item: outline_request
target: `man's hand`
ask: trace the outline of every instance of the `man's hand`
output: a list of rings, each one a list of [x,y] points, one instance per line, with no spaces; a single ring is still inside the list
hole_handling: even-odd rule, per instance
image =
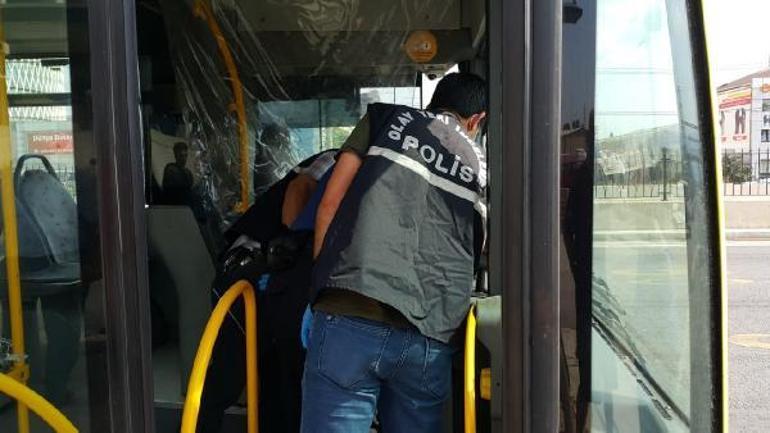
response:
[[[316,218],[313,257],[316,258],[321,250],[327,230],[336,213],[340,203],[347,191],[362,163],[362,159],[356,153],[348,151],[343,151],[339,156],[320,203],[318,209]]]

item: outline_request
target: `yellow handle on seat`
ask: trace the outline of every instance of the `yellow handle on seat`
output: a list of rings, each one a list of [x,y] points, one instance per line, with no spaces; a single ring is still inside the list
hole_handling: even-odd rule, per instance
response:
[[[58,433],[77,433],[78,431],[72,423],[57,409],[41,396],[23,384],[4,374],[0,374],[0,393],[5,394],[16,400],[22,405],[33,411],[55,431]]]
[[[246,326],[246,357],[247,379],[247,420],[249,433],[258,433],[258,416],[257,407],[258,397],[257,382],[258,378],[256,349],[257,345],[256,334],[256,301],[253,286],[244,279],[236,283],[227,290],[217,303],[206,326],[193,364],[183,411],[181,433],[195,433],[197,424],[201,397],[206,375],[214,346],[220,329],[232,305],[239,297],[243,296],[245,306]]]

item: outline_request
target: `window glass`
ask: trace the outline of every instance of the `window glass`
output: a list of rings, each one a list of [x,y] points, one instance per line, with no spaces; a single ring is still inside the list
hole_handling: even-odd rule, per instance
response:
[[[582,3],[582,18],[564,27],[564,122],[562,144],[563,213],[562,286],[563,422],[566,431],[669,432],[710,431],[713,412],[713,339],[718,329],[709,312],[715,296],[710,270],[713,266],[708,230],[715,221],[705,198],[713,184],[705,177],[706,147],[701,138],[685,1],[645,0],[600,0]],[[589,91],[578,79],[593,75]]]
[[[0,55],[4,72],[0,92],[0,170],[3,174],[0,182],[12,184],[14,195],[4,194],[0,203],[4,210],[15,216],[15,223],[3,217],[0,257],[0,372],[15,378],[49,401],[71,421],[80,432],[103,432],[109,430],[104,299],[101,269],[96,177],[97,149],[91,139],[92,116],[90,99],[89,46],[80,46],[88,38],[68,38],[71,33],[88,34],[87,19],[68,20],[85,13],[85,7],[70,7],[69,2],[2,2],[0,6],[0,38],[6,55]],[[30,413],[28,424],[18,415],[15,401],[2,394],[0,398],[0,432],[51,431],[40,418]],[[10,293],[20,294],[20,302],[11,301]],[[18,279],[13,276],[16,270],[20,271]],[[70,56],[71,49],[79,54]]]

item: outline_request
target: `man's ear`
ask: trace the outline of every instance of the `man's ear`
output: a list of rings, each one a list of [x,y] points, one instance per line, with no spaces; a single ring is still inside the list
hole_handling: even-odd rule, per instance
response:
[[[481,124],[486,117],[486,112],[480,112],[482,113],[473,114],[468,120],[468,131],[475,134],[478,130]]]

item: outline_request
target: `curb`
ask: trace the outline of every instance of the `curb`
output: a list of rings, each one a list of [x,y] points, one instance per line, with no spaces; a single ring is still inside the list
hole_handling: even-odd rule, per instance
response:
[[[635,241],[639,242],[672,241],[686,241],[687,232],[684,230],[621,230],[617,231],[595,231],[593,237],[594,241],[624,242]],[[770,241],[770,229],[727,229],[725,233],[726,240],[731,241]]]
[[[753,240],[762,241],[770,240],[770,229],[726,229],[726,239],[730,241],[749,241]]]
[[[593,240],[597,241],[612,242],[627,242],[634,241],[638,242],[673,241],[682,241],[686,240],[686,230],[664,229],[666,230],[629,230],[607,231],[595,231],[593,235]]]

